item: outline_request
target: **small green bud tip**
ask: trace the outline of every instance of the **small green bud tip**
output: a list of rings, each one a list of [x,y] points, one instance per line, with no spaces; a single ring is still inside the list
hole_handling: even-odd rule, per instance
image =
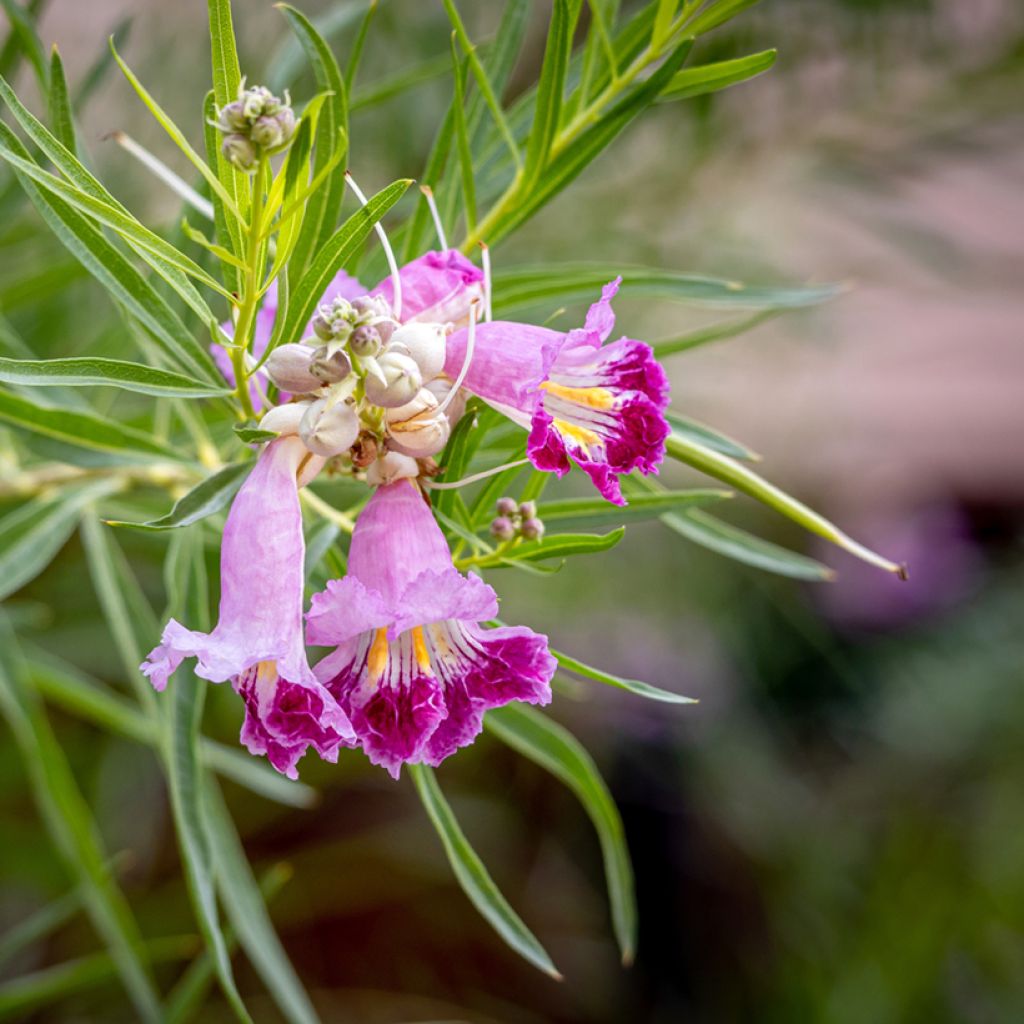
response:
[[[521,528],[521,533],[524,539],[529,540],[538,540],[543,537],[545,530],[543,522],[539,519],[535,517],[525,519]]]
[[[506,496],[499,499],[496,504],[496,509],[498,516],[510,518],[517,514],[518,508],[516,501],[510,497]]]
[[[490,533],[496,539],[502,541],[507,541],[513,539],[516,534],[516,529],[511,519],[506,516],[499,516],[494,519],[490,525]]]

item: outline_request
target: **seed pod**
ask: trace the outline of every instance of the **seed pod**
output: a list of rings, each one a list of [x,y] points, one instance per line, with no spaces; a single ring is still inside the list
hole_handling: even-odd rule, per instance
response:
[[[276,385],[283,391],[294,394],[302,394],[317,390],[322,384],[321,379],[314,375],[311,367],[315,352],[308,346],[298,343],[292,343],[278,346],[267,359],[266,366],[267,373]]]
[[[429,381],[441,373],[444,367],[446,350],[446,337],[443,324],[411,322],[399,327],[393,334],[388,347],[402,345],[419,366],[424,380]]]
[[[329,407],[326,399],[320,399],[310,404],[300,424],[299,435],[308,449],[315,454],[327,458],[346,452],[355,441],[360,431],[359,419],[353,407],[343,402],[339,402]]]
[[[422,386],[422,375],[416,362],[409,357],[396,352],[385,351],[377,361],[383,380],[374,374],[367,374],[365,381],[365,391],[367,399],[373,404],[386,408],[397,408],[411,401]]]
[[[328,346],[322,346],[315,351],[310,370],[311,374],[323,384],[331,384],[343,380],[351,373],[351,361],[343,348],[337,348],[331,353]]]
[[[419,474],[419,468],[415,459],[397,452],[386,452],[369,467],[366,477],[368,483],[372,486],[380,486],[392,483],[401,479],[416,479]]]

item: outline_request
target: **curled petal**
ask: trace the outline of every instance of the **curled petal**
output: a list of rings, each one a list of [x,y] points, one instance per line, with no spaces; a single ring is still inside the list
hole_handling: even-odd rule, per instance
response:
[[[429,252],[405,265],[399,271],[402,293],[402,322],[415,319],[419,321],[460,324],[468,318],[471,303],[482,296],[482,271],[456,250]],[[381,295],[391,304],[394,300],[392,280],[386,277],[373,291],[371,295]]]

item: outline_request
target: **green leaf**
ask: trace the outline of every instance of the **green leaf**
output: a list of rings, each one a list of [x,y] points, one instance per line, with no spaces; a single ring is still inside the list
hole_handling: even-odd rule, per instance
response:
[[[568,520],[591,520],[624,522],[654,518],[665,512],[685,507],[712,503],[732,497],[730,491],[707,489],[690,489],[633,496],[627,506],[616,506],[601,498],[578,498],[560,499],[543,503],[538,506],[537,514],[546,524]]]
[[[37,911],[10,927],[4,935],[0,937],[0,965],[23,950],[46,938],[69,921],[81,911],[83,904],[82,894],[79,889],[75,888],[43,906]]]
[[[90,810],[75,782],[75,776],[28,680],[14,641],[4,619],[0,618],[0,709],[6,717],[20,751],[33,795],[47,828],[71,876],[80,885],[89,917],[107,946],[139,1018],[146,1024],[160,1020],[159,1000],[153,981],[137,950],[142,939],[127,902],[110,871],[109,860]]]
[[[620,274],[623,278],[620,293],[623,297],[662,298],[706,307],[780,309],[814,305],[833,298],[841,291],[837,285],[780,286],[746,285],[738,282],[645,267],[587,263],[512,267],[496,272],[494,282],[494,316],[504,316],[513,311],[542,303],[550,307],[580,301],[595,301],[603,286]]]
[[[178,460],[185,458],[181,453],[154,440],[146,433],[91,413],[41,406],[14,394],[0,391],[0,419],[18,427],[80,447],[133,456],[158,456]]]
[[[359,209],[341,225],[320,249],[310,266],[289,294],[286,310],[279,309],[268,351],[272,350],[282,340],[298,340],[304,327],[312,316],[316,306],[333,277],[355,254],[377,222],[401,197],[412,182],[408,179],[399,179],[370,198],[367,206]]]
[[[562,978],[545,950],[508,903],[491,878],[486,868],[462,831],[436,780],[433,769],[421,764],[408,764],[407,768],[429,817],[441,840],[450,864],[460,886],[480,913],[511,948],[529,962],[555,979]]]
[[[344,80],[330,47],[306,16],[287,4],[278,4],[299,41],[312,67],[319,91],[328,94],[319,118],[314,143],[313,178],[343,160],[347,151],[348,131],[348,103]],[[292,256],[295,272],[302,272],[330,237],[337,223],[345,188],[344,176],[340,172],[329,179],[327,185],[318,189],[310,196]]]
[[[50,69],[50,89],[48,99],[48,112],[54,136],[64,145],[71,154],[75,154],[76,150],[75,132],[72,112],[63,65],[57,46],[54,44],[51,52]]]
[[[562,558],[582,554],[591,554],[607,550],[618,544],[625,534],[625,529],[621,527],[605,534],[559,534],[548,536],[536,541],[525,541],[512,550],[506,557],[517,560],[540,561],[552,558]]]
[[[236,1017],[251,1024],[251,1018],[238,992],[234,979],[226,940],[220,926],[203,795],[204,778],[200,762],[199,738],[206,684],[189,671],[179,669],[171,681],[164,717],[163,757],[168,778],[172,812],[187,885],[204,943],[211,956],[223,992]],[[202,616],[187,614],[190,605],[206,603],[206,577],[201,538],[183,534],[184,543],[171,546],[168,565],[170,577],[185,583],[181,605],[172,609],[172,615],[192,621],[198,618],[200,628],[207,625]]]
[[[275,932],[258,885],[217,786],[210,780],[205,789],[206,813],[210,829],[211,845],[218,887],[225,910],[251,963],[270,991],[289,1024],[317,1024],[318,1017]]]
[[[122,697],[111,693],[100,683],[48,652],[32,647],[29,651],[28,667],[33,684],[47,701],[101,728],[152,747],[159,740],[156,719],[147,717]],[[235,745],[228,746],[203,737],[199,746],[204,765],[253,793],[286,806],[305,809],[314,806],[318,798],[316,791],[302,783],[289,780]]]
[[[185,398],[227,395],[232,392],[226,387],[216,387],[178,373],[130,362],[96,357],[78,357],[48,360],[19,360],[0,357],[0,381],[10,384],[33,386],[110,386],[149,395]]]
[[[551,650],[552,654],[563,669],[585,678],[621,689],[645,698],[666,703],[681,704],[697,703],[694,699],[659,688],[641,681],[620,677],[588,665],[562,652]]]
[[[706,7],[685,23],[684,28],[687,34],[694,36],[702,35],[724,23],[759,1],[760,0],[718,0],[718,2]]]
[[[431,57],[403,68],[395,74],[378,79],[352,93],[350,109],[352,113],[369,110],[386,102],[417,86],[440,77],[447,73],[451,67],[451,58],[445,55]]]
[[[685,438],[733,458],[745,461],[760,461],[760,456],[744,445],[704,424],[682,416],[668,409],[665,416],[673,431]]]
[[[231,4],[230,0],[208,0],[208,14],[211,45],[213,91],[217,106],[222,107],[236,99],[241,75],[233,26]]]
[[[260,444],[274,439],[279,436],[276,432],[262,429],[257,426],[251,420],[245,423],[233,425],[233,430],[239,440],[246,444]]]
[[[13,0],[0,0],[0,4],[3,8],[11,25],[13,36],[17,38],[20,52],[27,57],[32,67],[41,92],[45,96],[49,91],[48,71],[44,51],[33,21],[35,17],[30,17],[30,9],[23,8]]]
[[[768,309],[738,320],[717,324],[688,331],[675,337],[653,342],[652,349],[659,359],[716,341],[734,337],[777,315],[778,310]]]
[[[476,197],[472,156],[465,114],[465,97],[466,65],[459,62],[455,34],[453,31],[451,43],[452,63],[454,90],[453,105],[456,146],[461,174],[463,203],[467,232],[471,232],[475,229],[477,216]]]
[[[777,57],[777,50],[770,49],[740,58],[715,62],[698,67],[683,69],[677,73],[659,98],[659,102],[668,102],[715,92],[756,77],[772,67]]]
[[[485,717],[485,727],[502,741],[556,777],[578,797],[597,831],[603,857],[614,929],[624,965],[632,964],[635,955],[637,935],[637,913],[633,873],[622,820],[614,801],[591,756],[567,730],[533,708],[515,703],[488,711]]]
[[[230,464],[213,473],[175,502],[170,512],[158,519],[142,523],[108,520],[106,525],[131,527],[151,531],[173,530],[188,526],[219,511],[230,501],[241,486],[254,464],[250,462]]]
[[[60,550],[76,528],[83,508],[90,503],[115,491],[119,485],[114,481],[107,480],[97,482],[85,487],[65,490],[52,499],[32,499],[0,519],[0,600],[5,599],[43,572]]]
[[[866,562],[905,579],[906,567],[886,559],[855,541],[828,520],[749,469],[725,455],[707,448],[678,434],[673,434],[666,440],[666,451],[668,455],[724,482],[770,507],[809,531],[833,543]]]
[[[235,181],[236,177],[245,178],[225,157],[222,150],[222,137],[215,124],[217,109],[212,89],[204,97],[203,114],[204,147],[208,165],[216,169],[217,176],[239,209],[243,208],[248,199],[247,184],[244,180]],[[237,218],[228,214],[222,197],[211,189],[208,194],[214,210],[214,234],[219,245],[233,254],[235,260],[239,259],[246,250],[242,227]],[[234,292],[240,291],[240,275],[234,263],[221,260],[221,270],[224,283]]]

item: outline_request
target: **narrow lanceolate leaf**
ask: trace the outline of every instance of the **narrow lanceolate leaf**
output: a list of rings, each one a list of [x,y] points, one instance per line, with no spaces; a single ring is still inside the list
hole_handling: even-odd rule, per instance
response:
[[[58,553],[75,529],[83,508],[88,504],[116,490],[119,486],[115,481],[105,480],[83,487],[63,491],[54,498],[30,500],[0,520],[0,601],[14,593],[41,573]]]
[[[621,274],[623,278],[620,295],[636,297],[662,298],[711,308],[729,308],[786,309],[815,305],[833,298],[841,291],[840,287],[832,284],[801,286],[763,286],[645,267],[587,263],[552,266],[525,266],[506,268],[496,272],[494,286],[494,313],[498,316],[532,305],[544,304],[551,307],[572,302],[595,301],[602,286]]]
[[[206,685],[187,669],[178,669],[165,697],[162,752],[170,790],[172,812],[185,875],[200,931],[212,960],[223,992],[238,1019],[251,1024],[251,1019],[240,997],[234,979],[226,940],[220,924],[203,794],[204,776],[200,761],[199,736]],[[174,559],[170,574],[176,581],[183,581],[180,606],[172,608],[172,614],[201,628],[207,628],[206,616],[196,612],[197,606],[206,606],[206,577],[201,538],[182,534],[183,542],[170,546],[169,559]]]
[[[672,337],[652,342],[652,347],[656,356],[660,359],[676,353],[705,345],[717,341],[734,337],[747,331],[778,314],[778,310],[768,308],[737,320],[694,329]]]
[[[561,668],[576,675],[607,685],[612,686],[649,699],[667,703],[684,704],[697,703],[693,698],[662,689],[641,681],[620,677],[586,664],[562,652],[551,649],[551,653],[557,660]]]
[[[215,125],[217,109],[212,89],[204,96],[203,115],[204,147],[208,165],[216,169],[217,178],[225,184],[225,188],[239,209],[244,209],[243,181],[235,189],[233,179],[238,170],[225,158],[222,149],[222,137]],[[223,199],[217,192],[209,189],[209,197],[214,211],[214,233],[218,244],[232,253],[237,261],[245,251],[242,227],[238,220],[227,212]],[[240,291],[238,271],[233,261],[221,261],[222,280],[234,291]]]
[[[574,555],[595,553],[607,550],[619,543],[625,534],[625,529],[621,527],[605,534],[556,534],[537,541],[526,541],[512,550],[507,557],[513,560],[523,560],[532,562],[555,558],[564,558]]]
[[[285,1019],[291,1024],[318,1024],[319,1019],[274,929],[263,897],[221,795],[213,780],[209,779],[205,788],[206,814],[210,830],[211,846],[218,887],[226,913],[251,963],[273,996]]]
[[[719,0],[706,7],[684,24],[684,28],[688,35],[698,36],[707,32],[731,19],[746,9],[754,5],[760,0]]]
[[[508,903],[491,878],[486,868],[464,834],[438,784],[432,769],[424,765],[410,764],[407,768],[414,781],[420,798],[440,838],[457,881],[476,908],[507,944],[526,960],[557,980],[561,977],[545,950]]]
[[[181,453],[154,440],[146,433],[101,417],[95,414],[37,405],[25,398],[0,390],[0,420],[21,428],[77,446],[131,456],[154,455],[175,459],[184,458]]]
[[[504,742],[557,778],[577,795],[597,831],[602,851],[614,929],[624,965],[631,964],[635,956],[637,936],[637,912],[633,873],[622,820],[614,801],[592,758],[572,734],[537,710],[525,705],[513,703],[490,711],[485,716],[485,727]]]
[[[866,562],[902,578],[906,578],[906,567],[886,559],[855,541],[824,517],[744,466],[725,455],[702,446],[678,434],[672,434],[665,443],[668,455],[724,482],[774,509],[812,533],[820,536]]]
[[[35,12],[29,7],[24,7],[13,0],[0,0],[0,4],[3,8],[12,30],[12,36],[17,50],[28,59],[33,69],[41,93],[46,96],[49,86],[47,65],[42,44],[35,26]]]
[[[288,4],[279,4],[312,67],[319,91],[328,94],[318,120],[314,142],[313,177],[343,160],[347,150],[348,128],[348,100],[344,80],[330,47],[306,16]],[[344,176],[340,171],[332,174],[324,185],[316,190],[308,199],[305,213],[292,256],[296,269],[301,272],[313,259],[334,230],[338,220],[345,187]]]
[[[704,424],[669,410],[664,415],[675,433],[713,450],[742,461],[760,461],[760,456],[744,445]]]
[[[12,635],[4,622],[0,622],[0,709],[7,719],[20,751],[36,804],[72,878],[80,885],[89,917],[108,948],[137,1015],[147,1024],[160,1020],[159,1000],[153,981],[138,952],[142,939],[128,904],[111,873],[109,854],[104,850],[98,828],[75,781],[74,773],[34,691],[30,687]]]
[[[408,179],[401,179],[391,184],[370,198],[366,207],[362,207],[344,222],[324,244],[308,269],[289,294],[286,311],[282,317],[280,306],[268,352],[280,342],[298,341],[305,326],[312,316],[318,301],[337,272],[354,256],[377,222],[401,198],[412,181]]]
[[[170,359],[183,369],[204,379],[220,382],[220,375],[208,351],[199,344],[166,302],[91,220],[57,197],[36,186],[28,176],[19,173],[18,177],[30,199],[62,243],[104,287],[119,302],[146,328]],[[30,136],[66,174],[73,169],[70,156],[51,135],[20,106],[4,81],[0,78],[0,94]],[[212,321],[213,313],[182,274],[176,286],[186,301],[193,295],[192,307],[207,321]],[[6,125],[0,122],[0,138],[24,159],[29,159],[28,151]],[[161,263],[165,280],[179,273]],[[90,188],[89,178],[81,178],[81,187]]]
[[[236,98],[241,75],[233,26],[231,4],[230,0],[208,0],[208,12],[212,59],[212,76],[215,99],[218,107],[222,107]]]
[[[560,521],[575,520],[623,522],[656,518],[663,513],[687,507],[714,503],[732,497],[731,491],[708,489],[692,489],[688,490],[668,491],[631,497],[627,506],[616,506],[601,498],[560,499],[543,503],[538,506],[537,515],[547,524]]]
[[[229,464],[212,474],[179,499],[168,514],[155,520],[139,523],[108,519],[107,525],[133,527],[139,529],[153,531],[172,530],[188,526],[219,511],[231,500],[252,468],[253,462]]]
[[[452,104],[458,159],[461,175],[463,204],[467,231],[472,232],[475,228],[477,216],[476,196],[473,167],[473,160],[467,126],[465,110],[466,63],[459,61],[455,35],[453,32],[451,44],[454,93]]]
[[[54,135],[73,155],[76,151],[76,143],[72,111],[62,60],[55,43],[51,51],[50,72],[50,90],[48,100],[48,110],[51,127]]]
[[[26,948],[43,940],[74,917],[82,908],[82,897],[79,890],[75,888],[45,905],[7,930],[0,938],[0,966]]]
[[[697,67],[683,69],[677,73],[659,98],[659,102],[679,100],[718,91],[753,78],[770,69],[775,63],[777,50],[771,49],[740,58],[715,62]]]
[[[178,373],[130,362],[96,357],[78,357],[49,360],[19,360],[0,357],[0,382],[30,386],[110,386],[149,395],[185,398],[227,395],[232,392],[227,387],[216,387]]]

